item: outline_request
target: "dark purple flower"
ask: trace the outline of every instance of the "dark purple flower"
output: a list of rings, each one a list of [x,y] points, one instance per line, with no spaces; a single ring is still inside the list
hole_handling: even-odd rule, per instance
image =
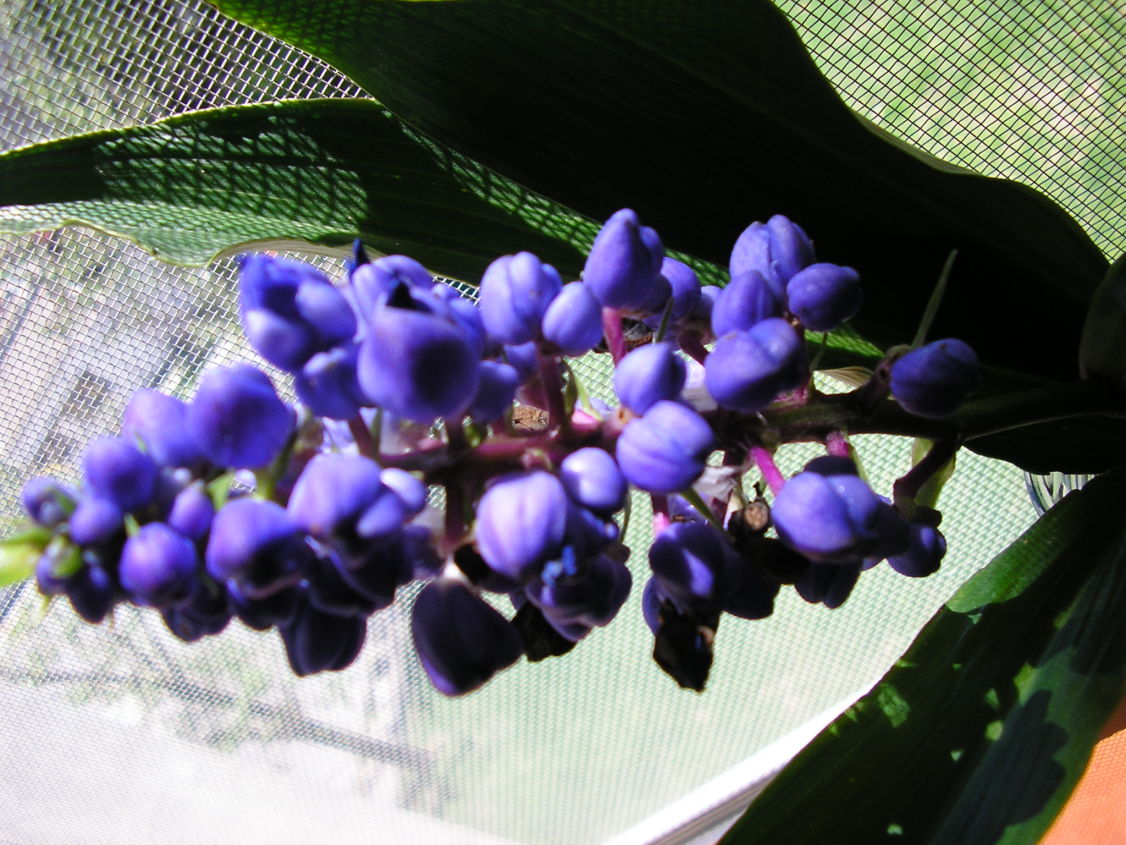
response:
[[[803,340],[789,323],[780,318],[768,318],[746,331],[730,333],[719,339],[705,363],[705,382],[709,393],[723,407],[742,412],[756,412],[766,407],[782,392],[796,388],[805,380],[807,373]]]
[[[711,311],[711,327],[715,337],[720,338],[731,332],[748,330],[767,319],[781,317],[785,309],[783,292],[757,271],[751,270],[732,278],[731,282],[719,291]]]
[[[775,214],[766,223],[758,222],[752,223],[738,238],[732,252],[729,265],[732,279],[752,270],[757,272],[776,285],[780,293],[791,277],[814,261],[814,250],[810,240],[802,228],[781,214]]]
[[[686,367],[670,342],[647,344],[634,349],[618,362],[614,375],[614,388],[623,405],[636,414],[643,414],[659,401],[678,399],[686,381]]]
[[[476,422],[482,424],[491,422],[501,417],[511,407],[520,382],[520,376],[517,369],[506,363],[491,361],[481,361],[478,366],[479,376],[479,385],[477,394],[468,410],[468,415]]]
[[[224,582],[230,579],[236,582],[242,594],[251,599],[263,598],[299,581],[312,558],[312,553],[298,527],[281,506],[273,502],[243,497],[228,503],[218,511],[213,521],[205,555],[207,572],[217,581]]]
[[[292,619],[278,626],[290,665],[295,674],[302,677],[325,671],[340,671],[352,664],[361,651],[367,632],[367,626],[365,617],[339,616],[319,609],[306,600],[298,602],[297,610]]]
[[[489,566],[502,575],[518,580],[532,577],[543,563],[558,554],[563,545],[567,527],[568,496],[560,480],[546,471],[536,470],[503,476],[490,485],[478,503],[476,526],[476,545]]]
[[[490,338],[505,344],[519,344],[539,339],[541,335],[541,323],[550,304],[563,287],[562,280],[553,266],[544,263],[529,251],[503,256],[491,263],[484,273],[480,285],[480,314]]]
[[[186,487],[176,495],[165,521],[176,532],[194,541],[202,540],[207,536],[215,513],[213,502],[200,481]]]
[[[107,543],[118,537],[124,531],[123,512],[114,501],[97,496],[87,496],[79,500],[69,520],[69,533],[73,542],[81,546],[93,546]]]
[[[157,464],[166,467],[198,467],[207,460],[202,446],[189,429],[187,422],[188,405],[180,400],[151,389],[140,389],[133,394],[125,410],[122,431],[125,438],[138,440]]]
[[[601,554],[586,561],[574,575],[554,579],[550,584],[537,579],[525,586],[525,594],[540,609],[549,623],[566,637],[570,626],[580,626],[583,630],[608,624],[616,616],[629,594],[632,578],[626,566]]]
[[[574,356],[583,354],[597,346],[602,339],[601,305],[584,282],[572,282],[564,286],[545,311],[542,322],[542,336],[565,355]]]
[[[196,550],[191,541],[163,523],[150,523],[141,527],[137,533],[127,539],[123,548],[119,568],[119,579],[123,588],[138,605],[164,607],[188,597],[196,578],[197,562]]]
[[[404,255],[388,255],[355,267],[350,274],[350,283],[357,311],[361,316],[361,329],[363,320],[382,304],[395,289],[403,285],[422,291],[429,291],[433,284],[433,276],[416,260]]]
[[[296,372],[315,354],[352,338],[357,328],[355,316],[347,300],[322,273],[312,266],[296,261],[259,254],[243,256],[240,266],[239,313],[248,341],[265,360],[286,371]]]
[[[425,504],[425,490],[421,482],[401,470],[383,470],[373,461],[363,456],[339,453],[323,453],[315,456],[308,464],[295,484],[288,503],[288,513],[297,527],[320,540],[340,540],[350,545],[360,539],[371,540],[382,538],[399,530],[405,522],[417,514]],[[396,486],[388,486],[385,478],[391,478]]]
[[[368,316],[366,335],[360,347],[358,370],[359,384],[370,402],[408,420],[429,423],[437,418],[463,413],[476,394],[479,378],[474,340],[446,303],[433,294],[401,286]]]
[[[689,318],[698,307],[701,296],[701,285],[694,270],[684,263],[666,256],[662,261],[660,275],[669,282],[672,304],[669,315],[669,325],[676,325]],[[658,313],[645,318],[644,323],[652,329],[659,329],[663,314]]]
[[[831,331],[858,313],[862,302],[862,292],[858,274],[853,268],[827,263],[817,263],[804,268],[792,277],[786,287],[786,296],[789,309],[808,330],[820,332]]]
[[[599,514],[608,515],[620,510],[624,505],[628,490],[628,485],[614,458],[609,452],[597,447],[584,447],[568,455],[560,464],[560,479],[567,492],[576,503]]]
[[[52,479],[41,477],[35,477],[26,482],[21,492],[21,504],[31,520],[42,527],[53,528],[64,522],[75,506],[76,493],[68,487]]]
[[[365,401],[357,376],[358,344],[349,341],[326,351],[319,352],[311,357],[294,376],[294,388],[298,398],[315,416],[345,421],[355,416]]]
[[[583,272],[583,280],[604,307],[631,310],[644,306],[653,296],[653,290],[662,265],[664,249],[659,237],[652,228],[641,226],[636,213],[629,209],[622,209],[612,215],[606,222],[595,239],[587,258]]]
[[[953,415],[966,398],[977,386],[980,380],[978,358],[972,349],[962,341],[955,339],[945,339],[930,343],[909,352],[892,364],[890,385],[892,395],[906,411],[915,415],[930,418],[941,418]]]
[[[771,516],[780,538],[792,548],[816,562],[840,563],[856,560],[871,552],[881,538],[882,516],[881,509],[885,505],[862,479],[855,475],[824,476],[813,472],[802,472],[788,480],[778,494],[772,507]]]
[[[111,574],[104,567],[88,565],[78,570],[67,582],[66,593],[75,612],[86,621],[95,624],[101,623],[114,605],[118,597],[118,589]]]
[[[89,488],[96,496],[113,502],[124,511],[129,511],[147,504],[153,495],[158,475],[158,467],[151,457],[123,439],[114,437],[98,437],[89,444],[83,456],[84,477]]]
[[[189,431],[202,446],[209,459],[220,467],[257,468],[268,465],[287,443],[294,429],[295,415],[294,410],[279,398],[268,375],[245,363],[232,366],[210,370],[203,375],[195,397],[188,407],[187,421]]]
[[[732,577],[734,550],[721,533],[709,524],[697,522],[680,522],[669,525],[655,540],[649,550],[649,562],[663,593],[673,599],[679,607],[700,614],[716,613],[720,610],[733,584]]]
[[[668,400],[658,402],[649,409],[644,416],[630,421],[619,437],[616,448],[616,458],[624,476],[634,485],[648,492],[659,493],[672,493],[688,487],[703,472],[706,459],[715,446],[715,438],[706,421],[692,409]]]
[[[912,577],[926,577],[937,571],[946,551],[946,540],[938,529],[926,524],[916,522],[910,524],[910,533],[907,547],[901,554],[888,556],[888,563],[898,573]]]
[[[438,579],[425,586],[416,599],[412,612],[411,626],[413,641],[421,663],[434,686],[443,694],[451,696],[464,694],[480,687],[498,671],[512,665],[524,653],[520,638],[515,627],[462,582],[450,579]]]

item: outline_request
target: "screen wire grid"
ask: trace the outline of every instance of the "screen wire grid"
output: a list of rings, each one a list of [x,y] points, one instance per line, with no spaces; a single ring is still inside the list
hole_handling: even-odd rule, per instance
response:
[[[45,610],[33,587],[0,591],[0,830],[12,842],[309,842],[331,833],[334,841],[596,843],[632,830],[874,682],[946,596],[1034,519],[1019,471],[966,453],[941,501],[951,552],[940,573],[921,582],[874,570],[840,611],[808,606],[787,590],[770,620],[724,622],[708,691],[700,697],[680,690],[650,661],[651,639],[639,612],[645,558],[634,553],[634,592],[619,618],[561,660],[515,667],[469,698],[449,701],[432,692],[409,647],[407,594],[374,618],[358,664],[335,677],[292,678],[277,638],[238,627],[191,647],[174,640],[156,615],[124,607],[111,625],[85,626],[62,601]],[[865,116],[932,153],[988,174],[1019,178],[1048,193],[1078,217],[1108,253],[1124,246],[1121,156],[1123,29],[1110,4],[883,3],[780,3],[846,101]],[[144,385],[188,397],[204,367],[255,358],[240,339],[234,305],[236,269],[230,258],[198,270],[165,266],[133,246],[83,229],[0,238],[0,404],[0,520],[14,526],[19,485],[33,473],[73,480],[83,445],[96,434],[116,432],[128,395]],[[362,96],[346,78],[308,56],[223,18],[202,2],[18,0],[0,6],[0,148],[7,149],[79,132],[140,124],[197,108],[289,98]],[[910,461],[906,444],[856,438],[875,488],[885,492]],[[582,373],[595,395],[609,396],[608,369],[596,359]],[[785,472],[795,470],[812,452],[796,446],[780,454]],[[645,549],[645,520],[635,520],[627,544]],[[340,261],[304,256],[339,276]]]

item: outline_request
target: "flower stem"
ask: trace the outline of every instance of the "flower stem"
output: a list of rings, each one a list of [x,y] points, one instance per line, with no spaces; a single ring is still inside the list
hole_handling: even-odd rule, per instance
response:
[[[602,320],[603,330],[608,349],[615,365],[624,357],[626,350],[621,311],[605,306],[602,310]]]
[[[748,452],[774,495],[778,494],[785,483],[785,479],[776,464],[770,451],[761,446],[753,445]]]

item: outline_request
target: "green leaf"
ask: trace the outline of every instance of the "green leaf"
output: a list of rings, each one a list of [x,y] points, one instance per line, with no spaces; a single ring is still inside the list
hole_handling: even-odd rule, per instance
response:
[[[50,532],[38,529],[34,529],[14,536],[0,543],[0,588],[28,579],[34,575],[36,563],[43,552],[50,538]]]
[[[894,140],[848,110],[816,69],[786,19],[768,0],[700,3],[695,0],[458,0],[454,2],[402,2],[398,0],[212,0],[223,12],[304,48],[343,70],[411,125],[520,183],[598,220],[629,205],[674,248],[723,265],[739,232],[751,221],[781,212],[800,222],[815,239],[821,258],[859,268],[868,293],[857,328],[882,346],[909,341],[946,256],[956,247],[960,253],[933,336],[963,336],[988,361],[1056,378],[1072,378],[1084,304],[1107,267],[1104,257],[1075,222],[1046,198],[1019,184],[970,175]],[[987,307],[1003,306],[1005,320],[985,319]],[[1049,326],[1030,344],[1024,333],[1028,326]]]
[[[994,561],[969,581],[925,627],[912,646],[877,686],[817,738],[768,787],[726,837],[723,843],[829,842],[996,843],[1033,843],[1047,829],[1081,774],[1103,723],[1123,696],[1126,667],[1126,538],[1119,512],[1126,489],[1126,472],[1114,471],[1064,499]]]
[[[19,233],[71,224],[84,224],[135,241],[165,260],[202,265],[220,253],[257,245],[302,241],[343,250],[359,235],[374,252],[410,254],[437,272],[476,282],[489,262],[500,255],[528,248],[574,277],[581,266],[582,250],[593,238],[598,224],[546,200],[402,127],[384,108],[369,100],[320,100],[237,107],[197,112],[137,128],[100,132],[28,147],[0,155],[0,232]]]

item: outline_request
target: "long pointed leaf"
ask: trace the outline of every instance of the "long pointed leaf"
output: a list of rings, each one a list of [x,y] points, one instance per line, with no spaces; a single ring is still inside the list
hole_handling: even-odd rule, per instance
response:
[[[920,634],[910,649],[882,681],[824,732],[781,773],[730,832],[723,843],[825,842],[1006,843],[1034,843],[1057,813],[1082,772],[1103,723],[1122,696],[1126,667],[1126,538],[1120,520],[1126,474],[1117,470],[1067,497],[957,593]]]
[[[262,241],[300,241],[342,249],[360,235],[374,252],[407,252],[436,271],[475,282],[489,261],[502,254],[528,249],[573,276],[581,269],[582,251],[597,230],[596,224],[414,134],[375,102],[364,100],[322,100],[227,108],[193,113],[142,127],[101,132],[28,147],[0,155],[0,232],[21,233],[77,222],[133,240],[168,261],[200,265],[220,253]]]
[[[442,3],[389,0],[213,0],[222,11],[309,50],[340,68],[418,129],[543,194],[600,220],[622,205],[633,207],[677,249],[723,264],[737,235],[750,221],[781,211],[802,223],[812,234],[824,259],[857,266],[870,293],[857,326],[882,345],[909,340],[944,261],[953,247],[960,255],[934,334],[963,336],[989,361],[1044,375],[1071,379],[1084,304],[1107,266],[1103,256],[1073,220],[1045,198],[1019,184],[970,176],[892,140],[849,112],[818,72],[786,19],[768,0],[448,0]],[[983,293],[1004,306],[1004,320],[982,320]],[[1029,327],[1050,326],[1032,344],[1024,334]]]

